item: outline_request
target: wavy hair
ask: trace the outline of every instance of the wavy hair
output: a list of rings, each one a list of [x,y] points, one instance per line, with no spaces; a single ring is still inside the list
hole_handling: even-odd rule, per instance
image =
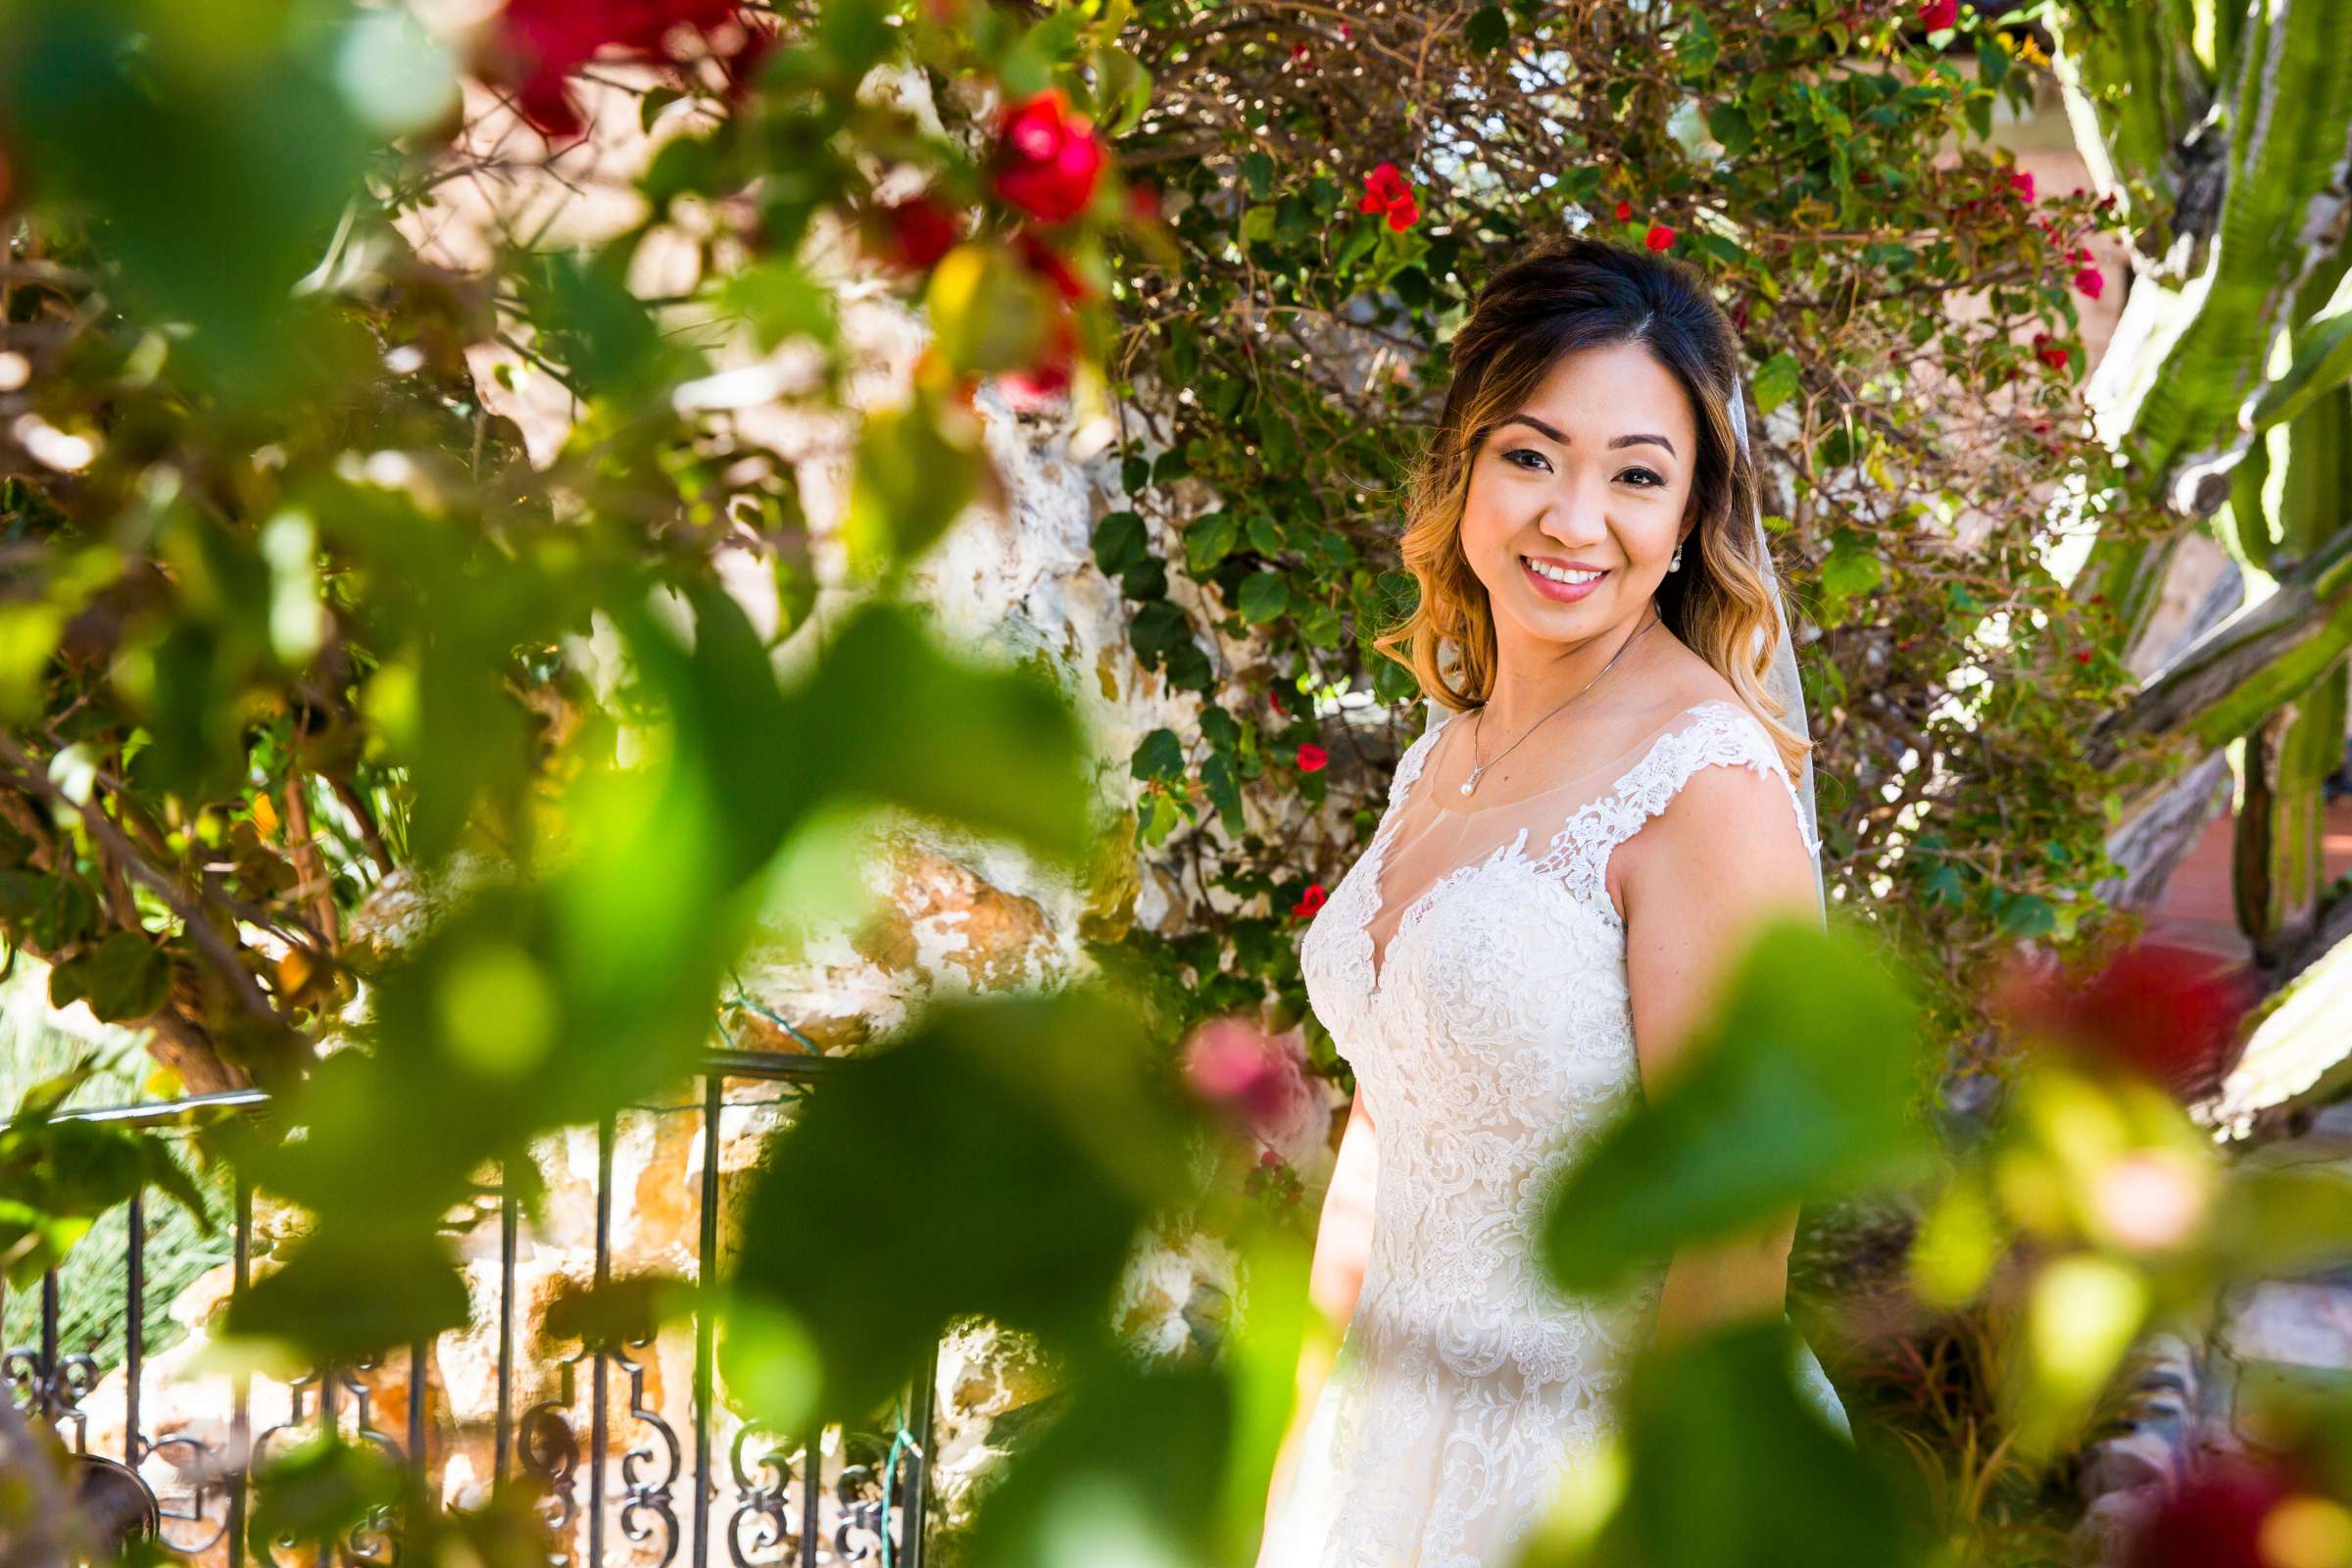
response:
[[[1683,569],[1668,575],[1656,595],[1661,616],[1673,632],[1723,675],[1770,732],[1792,777],[1814,743],[1780,721],[1787,708],[1765,689],[1778,632],[1761,542],[1752,524],[1759,481],[1732,427],[1729,400],[1742,360],[1734,327],[1691,268],[1656,254],[1571,235],[1537,241],[1489,278],[1449,347],[1451,379],[1435,429],[1408,473],[1401,562],[1419,585],[1419,604],[1406,619],[1370,640],[1377,651],[1412,670],[1423,692],[1457,712],[1482,706],[1492,694],[1498,660],[1491,604],[1459,544],[1473,460],[1491,431],[1527,403],[1557,359],[1580,350],[1639,342],[1676,378],[1689,398],[1699,438],[1692,494],[1698,518]],[[1459,685],[1440,667],[1440,647],[1449,640],[1455,647]]]

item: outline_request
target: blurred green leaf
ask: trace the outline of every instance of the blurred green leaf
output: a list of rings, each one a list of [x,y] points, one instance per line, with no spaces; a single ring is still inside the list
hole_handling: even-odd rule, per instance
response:
[[[1083,736],[1061,690],[1034,667],[996,669],[948,651],[906,607],[876,604],[858,615],[830,642],[815,681],[793,699],[791,715],[774,743],[788,759],[818,759],[800,787],[878,799],[990,831],[1009,833],[1043,854],[1076,864],[1087,851],[1092,793],[1083,764]]]
[[[978,1568],[1094,1568],[1112,1563],[1173,1567],[1218,1563],[1217,1502],[1225,1476],[1233,1398],[1222,1374],[1197,1368],[1150,1370],[1107,1348],[1080,1367],[1070,1395],[988,1495],[974,1520],[970,1560]]]
[[[737,1289],[779,1305],[806,1325],[822,1354],[821,1411],[861,1410],[897,1388],[951,1317],[977,1311],[1065,1348],[1090,1344],[1105,1330],[1109,1298],[1135,1233],[1147,1214],[1186,1193],[1185,1114],[1154,1087],[1153,1056],[1132,1014],[1101,993],[1078,992],[940,1006],[904,1043],[849,1060],[808,1095],[791,1128],[778,1139],[746,1210]]]
[[[1645,1263],[1663,1262],[1678,1246],[1724,1238],[1793,1205],[1926,1172],[1929,1144],[1909,1113],[1922,1049],[1913,1004],[1854,935],[1783,918],[1761,929],[1740,964],[1726,996],[1666,1090],[1634,1109],[1593,1143],[1550,1196],[1541,1247],[1553,1279],[1571,1291],[1608,1291]]]
[[[1746,1321],[1642,1357],[1628,1382],[1623,1399],[1624,1493],[1589,1548],[1556,1522],[1526,1560],[1534,1568],[1813,1568],[1828,1563],[1892,1568],[1921,1560],[1923,1544],[1906,1527],[1895,1475],[1858,1449],[1800,1396],[1792,1374],[1799,1343],[1791,1325],[1778,1318]]]

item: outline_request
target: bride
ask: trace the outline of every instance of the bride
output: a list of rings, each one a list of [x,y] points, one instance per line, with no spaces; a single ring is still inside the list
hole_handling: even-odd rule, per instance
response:
[[[1310,1000],[1357,1081],[1321,1219],[1309,1285],[1316,1307],[1346,1330],[1326,1369],[1310,1348],[1269,1498],[1259,1568],[1494,1568],[1512,1561],[1560,1480],[1610,1428],[1612,1399],[1632,1353],[1739,1317],[1783,1313],[1795,1211],[1749,1236],[1691,1250],[1609,1299],[1569,1297],[1549,1284],[1535,1257],[1537,1223],[1552,1179],[1606,1121],[1671,1077],[1756,921],[1823,911],[1805,721],[1749,460],[1734,329],[1690,269],[1648,253],[1565,236],[1544,241],[1491,278],[1451,346],[1451,386],[1413,483],[1402,554],[1421,590],[1412,618],[1375,645],[1413,669],[1438,718],[1401,756],[1375,837],[1307,928],[1299,954]],[[1807,1348],[1798,1374],[1827,1422],[1846,1427],[1835,1395]]]

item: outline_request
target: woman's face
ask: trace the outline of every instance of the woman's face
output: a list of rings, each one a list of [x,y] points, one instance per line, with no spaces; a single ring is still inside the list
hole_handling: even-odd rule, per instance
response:
[[[1644,347],[1630,343],[1571,352],[1553,365],[1525,407],[1490,432],[1474,457],[1460,539],[1470,566],[1488,590],[1499,643],[1579,644],[1640,615],[1662,581],[1690,512],[1696,454],[1695,419],[1681,384]],[[1588,581],[1562,581],[1538,574],[1537,564]]]

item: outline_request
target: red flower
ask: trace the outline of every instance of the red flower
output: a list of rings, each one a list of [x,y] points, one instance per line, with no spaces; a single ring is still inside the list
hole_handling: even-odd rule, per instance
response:
[[[1147,183],[1133,183],[1126,188],[1128,215],[1137,221],[1157,221],[1161,213],[1161,198],[1157,186]]]
[[[2022,201],[2031,204],[2035,200],[2034,175],[2028,171],[2012,171],[2007,177],[2008,187],[2018,195]]]
[[[2282,1560],[2264,1548],[2265,1524],[2277,1507],[2298,1494],[2286,1476],[2241,1459],[2226,1457],[2201,1464],[2176,1485],[2167,1486],[2161,1500],[2141,1519],[2127,1544],[2123,1558],[2124,1568],[2266,1568]]]
[[[1676,241],[1676,230],[1662,223],[1652,223],[1645,234],[1644,241],[1646,247],[1653,252],[1662,252],[1671,248]]]
[[[1282,700],[1280,689],[1269,689],[1268,700],[1274,710],[1287,715],[1287,710]]]
[[[2077,663],[2086,664],[2092,662],[2093,654],[2089,649],[2078,649],[2075,654]]]
[[[1419,208],[1411,188],[1395,163],[1384,161],[1364,176],[1365,190],[1355,211],[1365,213],[1385,213],[1390,229],[1399,232],[1409,227],[1418,220]]]
[[[1322,884],[1316,883],[1308,886],[1291,912],[1302,918],[1310,918],[1322,908],[1327,900],[1327,893]]]
[[[1630,220],[1632,216],[1632,208],[1629,201],[1619,200],[1614,209],[1614,217],[1619,221],[1625,221]]]
[[[1308,47],[1303,41],[1292,44],[1290,51],[1290,57],[1294,61],[1303,65],[1310,59],[1310,52]]]
[[[959,238],[956,215],[928,195],[918,195],[880,209],[882,242],[875,248],[887,263],[910,270],[927,271]]]
[[[1313,743],[1300,743],[1297,753],[1297,765],[1301,772],[1311,772],[1320,770],[1327,764],[1328,755],[1325,749]]]
[[[996,379],[1008,404],[1017,412],[1036,413],[1048,408],[1068,389],[1078,342],[1074,325],[1066,309],[1057,313],[1041,356],[1028,368],[1001,372]]]
[[[2226,970],[2214,956],[2159,943],[2141,942],[2130,947],[2086,979],[2018,967],[2000,981],[1995,1006],[2016,1023],[2049,1037],[2080,1055],[2142,1075],[2188,1099],[2212,1091],[2231,1065],[2242,1016],[2252,999],[2242,971]]]
[[[2077,289],[2094,300],[2100,297],[2103,287],[2103,275],[2097,269],[2085,267],[2076,272],[2073,281]]]
[[[1070,110],[1064,92],[1054,86],[1004,111],[1000,119],[999,141],[992,167],[993,187],[1004,199],[1044,222],[1063,222],[1083,211],[1091,200],[1108,156],[1090,121]]]
[[[1026,268],[1049,280],[1062,299],[1074,302],[1084,299],[1090,292],[1089,287],[1056,250],[1034,231],[1025,227],[1014,236],[1013,249]]]
[[[517,107],[527,121],[553,140],[580,135],[586,125],[567,92],[565,78],[610,47],[665,64],[677,64],[670,40],[681,28],[708,32],[736,18],[740,0],[508,0],[488,46],[491,58],[481,66],[485,77],[512,86]],[[744,50],[759,46],[760,28],[745,28]]]
[[[1926,0],[1920,7],[1919,14],[1922,24],[1931,31],[1953,27],[1958,24],[1957,0]]]

